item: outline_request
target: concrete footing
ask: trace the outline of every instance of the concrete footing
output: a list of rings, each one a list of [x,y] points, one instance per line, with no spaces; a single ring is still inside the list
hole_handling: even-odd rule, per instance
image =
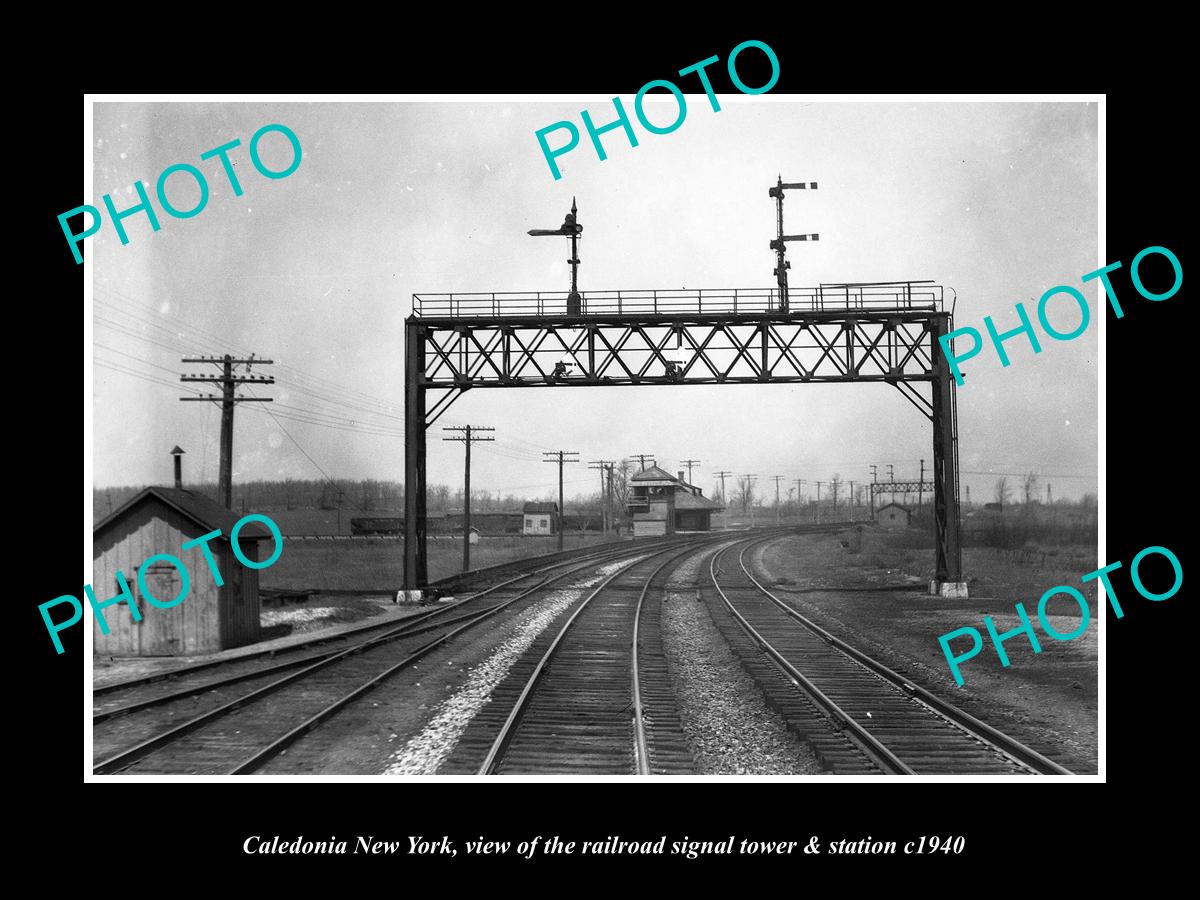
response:
[[[969,596],[967,582],[940,582],[936,580],[931,580],[929,591],[930,595],[939,596],[949,599],[965,599]]]
[[[423,591],[419,589],[415,590],[404,590],[402,589],[397,591],[396,597],[394,602],[404,604],[420,604],[423,600]]]

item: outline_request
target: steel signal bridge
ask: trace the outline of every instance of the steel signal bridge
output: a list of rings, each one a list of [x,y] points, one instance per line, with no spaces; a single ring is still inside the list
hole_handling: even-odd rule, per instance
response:
[[[406,322],[405,467],[405,588],[414,591],[427,584],[426,533],[426,432],[464,391],[481,389],[590,387],[625,385],[761,385],[775,383],[873,382],[895,386],[932,424],[936,573],[935,592],[964,593],[961,565],[957,434],[954,382],[937,340],[953,329],[953,300],[948,308],[943,287],[927,281],[826,284],[806,288],[792,287],[747,289],[579,291],[564,292],[417,294]]]

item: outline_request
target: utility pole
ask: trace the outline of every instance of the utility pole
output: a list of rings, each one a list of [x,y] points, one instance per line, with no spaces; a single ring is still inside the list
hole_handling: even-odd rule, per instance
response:
[[[645,471],[645,463],[647,459],[651,460],[652,465],[656,464],[652,454],[642,454],[630,454],[630,458],[637,458],[640,463],[640,470]]]
[[[817,480],[815,483],[817,487],[817,497],[815,511],[815,522],[819,523],[820,517],[820,498],[821,486],[825,483]]]
[[[855,486],[855,482],[851,479],[848,483],[850,488],[849,495],[850,519],[854,521],[855,495],[854,490]]]
[[[888,470],[888,474],[889,482],[895,482],[894,473],[894,467],[891,463],[887,465]]]
[[[496,429],[492,427],[465,425],[467,426],[443,426],[444,431],[455,432],[457,436],[444,437],[442,441],[452,441],[465,443],[465,451],[464,504],[463,547],[463,572],[468,571],[470,566],[470,501],[471,491],[470,482],[471,446],[472,442],[495,441],[492,436],[478,436],[475,432],[492,432]]]
[[[613,463],[613,461],[601,460],[593,460],[588,463],[589,468],[599,470],[601,482],[601,487],[600,502],[602,506],[602,527],[604,535],[608,535],[610,528],[609,518],[608,495],[606,491],[605,480],[605,474],[608,469]]]
[[[732,472],[724,471],[715,472],[715,476],[720,479],[721,485],[721,497],[722,503],[727,505],[727,499],[725,487],[725,478],[733,474]]]
[[[220,402],[222,411],[220,441],[220,463],[218,485],[218,502],[227,509],[232,509],[232,457],[234,405],[239,402],[272,402],[272,398],[235,396],[235,386],[239,384],[274,384],[273,376],[253,376],[251,371],[254,364],[266,365],[273,364],[271,360],[257,359],[252,355],[247,359],[237,359],[227,354],[222,357],[215,356],[181,359],[184,364],[201,363],[212,363],[221,366],[221,375],[214,376],[181,375],[180,382],[201,382],[221,385],[222,391],[220,398],[212,394],[179,398],[183,401],[203,401]],[[246,375],[234,375],[234,366],[246,365]]]
[[[873,464],[870,467],[872,474],[872,483],[877,483],[877,465]]]
[[[794,479],[793,482],[796,486],[796,493],[797,513],[799,515],[802,498],[801,487],[805,482],[803,479]]]
[[[342,505],[344,497],[344,491],[338,487],[337,494],[337,511],[338,521],[337,534],[342,534],[340,529]]]
[[[1047,486],[1047,506],[1052,505],[1052,494],[1051,485],[1048,481]],[[969,501],[969,486],[968,488],[968,503]]]
[[[615,532],[617,530],[616,516],[613,502],[613,484],[615,476],[615,461],[607,464],[607,485],[606,502],[610,524]]]
[[[920,478],[918,482],[918,508],[922,507],[923,499],[923,487],[925,466],[924,465],[924,459],[920,459]]]
[[[692,473],[693,467],[699,465],[701,461],[699,460],[688,459],[686,460],[681,460],[680,465],[686,466],[688,471],[688,483],[692,484]]]
[[[715,477],[719,478],[721,485],[721,502],[723,506],[723,520],[726,530],[728,527],[728,505],[724,479],[734,473],[723,470],[715,473]]]
[[[580,461],[576,451],[557,450],[542,453],[550,458],[542,462],[557,463],[559,470],[559,482],[558,547],[560,551],[564,549],[563,524],[564,503],[563,494],[563,466],[564,462],[576,463]],[[571,456],[577,457],[570,460]]]
[[[785,477],[780,475],[775,475],[770,477],[775,481],[776,489],[776,500],[775,507],[777,528],[780,524],[780,490],[779,486],[781,481],[785,480]]]

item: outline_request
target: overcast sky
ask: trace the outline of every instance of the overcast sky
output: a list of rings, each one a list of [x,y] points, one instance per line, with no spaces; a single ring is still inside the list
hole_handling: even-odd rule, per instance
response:
[[[820,232],[821,242],[789,245],[793,287],[845,281],[934,280],[957,291],[956,324],[980,327],[990,313],[1001,327],[1017,324],[1013,307],[1060,283],[1080,287],[1080,276],[1109,261],[1097,258],[1097,112],[1094,103],[854,104],[722,96],[718,114],[702,95],[689,97],[688,118],[674,134],[655,136],[638,129],[639,146],[631,149],[619,131],[604,136],[609,159],[601,163],[586,142],[559,160],[564,178],[554,181],[534,138],[535,130],[589,108],[597,124],[610,120],[611,101],[572,102],[95,104],[93,199],[110,192],[118,210],[136,204],[135,180],[152,192],[159,172],[178,161],[195,164],[209,176],[208,207],[189,220],[161,216],[157,233],[140,214],[125,220],[131,243],[122,247],[109,221],[85,246],[94,259],[95,337],[93,461],[97,487],[170,482],[172,445],[185,448],[185,478],[216,480],[220,412],[214,404],[179,402],[183,355],[254,353],[274,360],[275,386],[253,390],[277,402],[236,407],[234,480],[336,477],[403,480],[403,326],[414,293],[568,289],[567,241],[529,238],[528,228],[557,228],[575,195],[582,225],[580,289],[762,287],[773,285],[774,204],[766,192],[776,179],[819,182],[819,191],[787,195],[787,232]],[[576,449],[584,460],[651,453],[671,472],[682,458],[702,460],[694,480],[709,492],[717,469],[813,480],[869,480],[871,462],[910,478],[932,457],[930,424],[892,386],[862,384],[479,391],[467,392],[429,434],[429,483],[462,483],[462,444],[441,442],[441,424],[491,424],[497,440],[473,455],[472,486],[538,497],[556,491],[556,471],[540,461],[542,449]],[[1038,472],[1059,498],[1097,491],[1097,332],[1095,315],[1087,333],[1068,344],[1045,340],[1042,354],[1010,341],[1011,366],[1003,369],[990,351],[968,365],[968,384],[959,390],[960,461],[973,500],[991,500],[996,473]],[[304,161],[287,179],[268,180],[252,169],[247,146],[253,132],[269,122],[286,124],[301,140]],[[200,153],[236,138],[243,144],[231,154],[245,194],[235,198],[217,160],[199,161]],[[274,133],[261,144],[267,164],[280,169],[290,158],[286,140]],[[567,495],[598,486],[598,476],[581,465],[567,469]],[[168,192],[186,210],[197,195],[185,176],[173,176]],[[1097,312],[1098,281],[1084,291]],[[673,104],[650,117],[669,122]]]

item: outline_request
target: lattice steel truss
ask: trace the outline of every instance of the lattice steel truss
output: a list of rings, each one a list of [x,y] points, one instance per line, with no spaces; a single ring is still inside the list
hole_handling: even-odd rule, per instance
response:
[[[674,313],[629,312],[570,315],[522,309],[522,315],[502,315],[502,304],[456,316],[412,315],[406,322],[406,588],[425,585],[425,432],[463,392],[470,389],[650,385],[879,382],[893,385],[934,424],[934,502],[938,581],[961,581],[954,384],[938,346],[938,338],[952,329],[950,313],[931,303],[929,309],[898,305],[893,309],[842,308]],[[427,392],[441,392],[431,407],[427,407]]]

